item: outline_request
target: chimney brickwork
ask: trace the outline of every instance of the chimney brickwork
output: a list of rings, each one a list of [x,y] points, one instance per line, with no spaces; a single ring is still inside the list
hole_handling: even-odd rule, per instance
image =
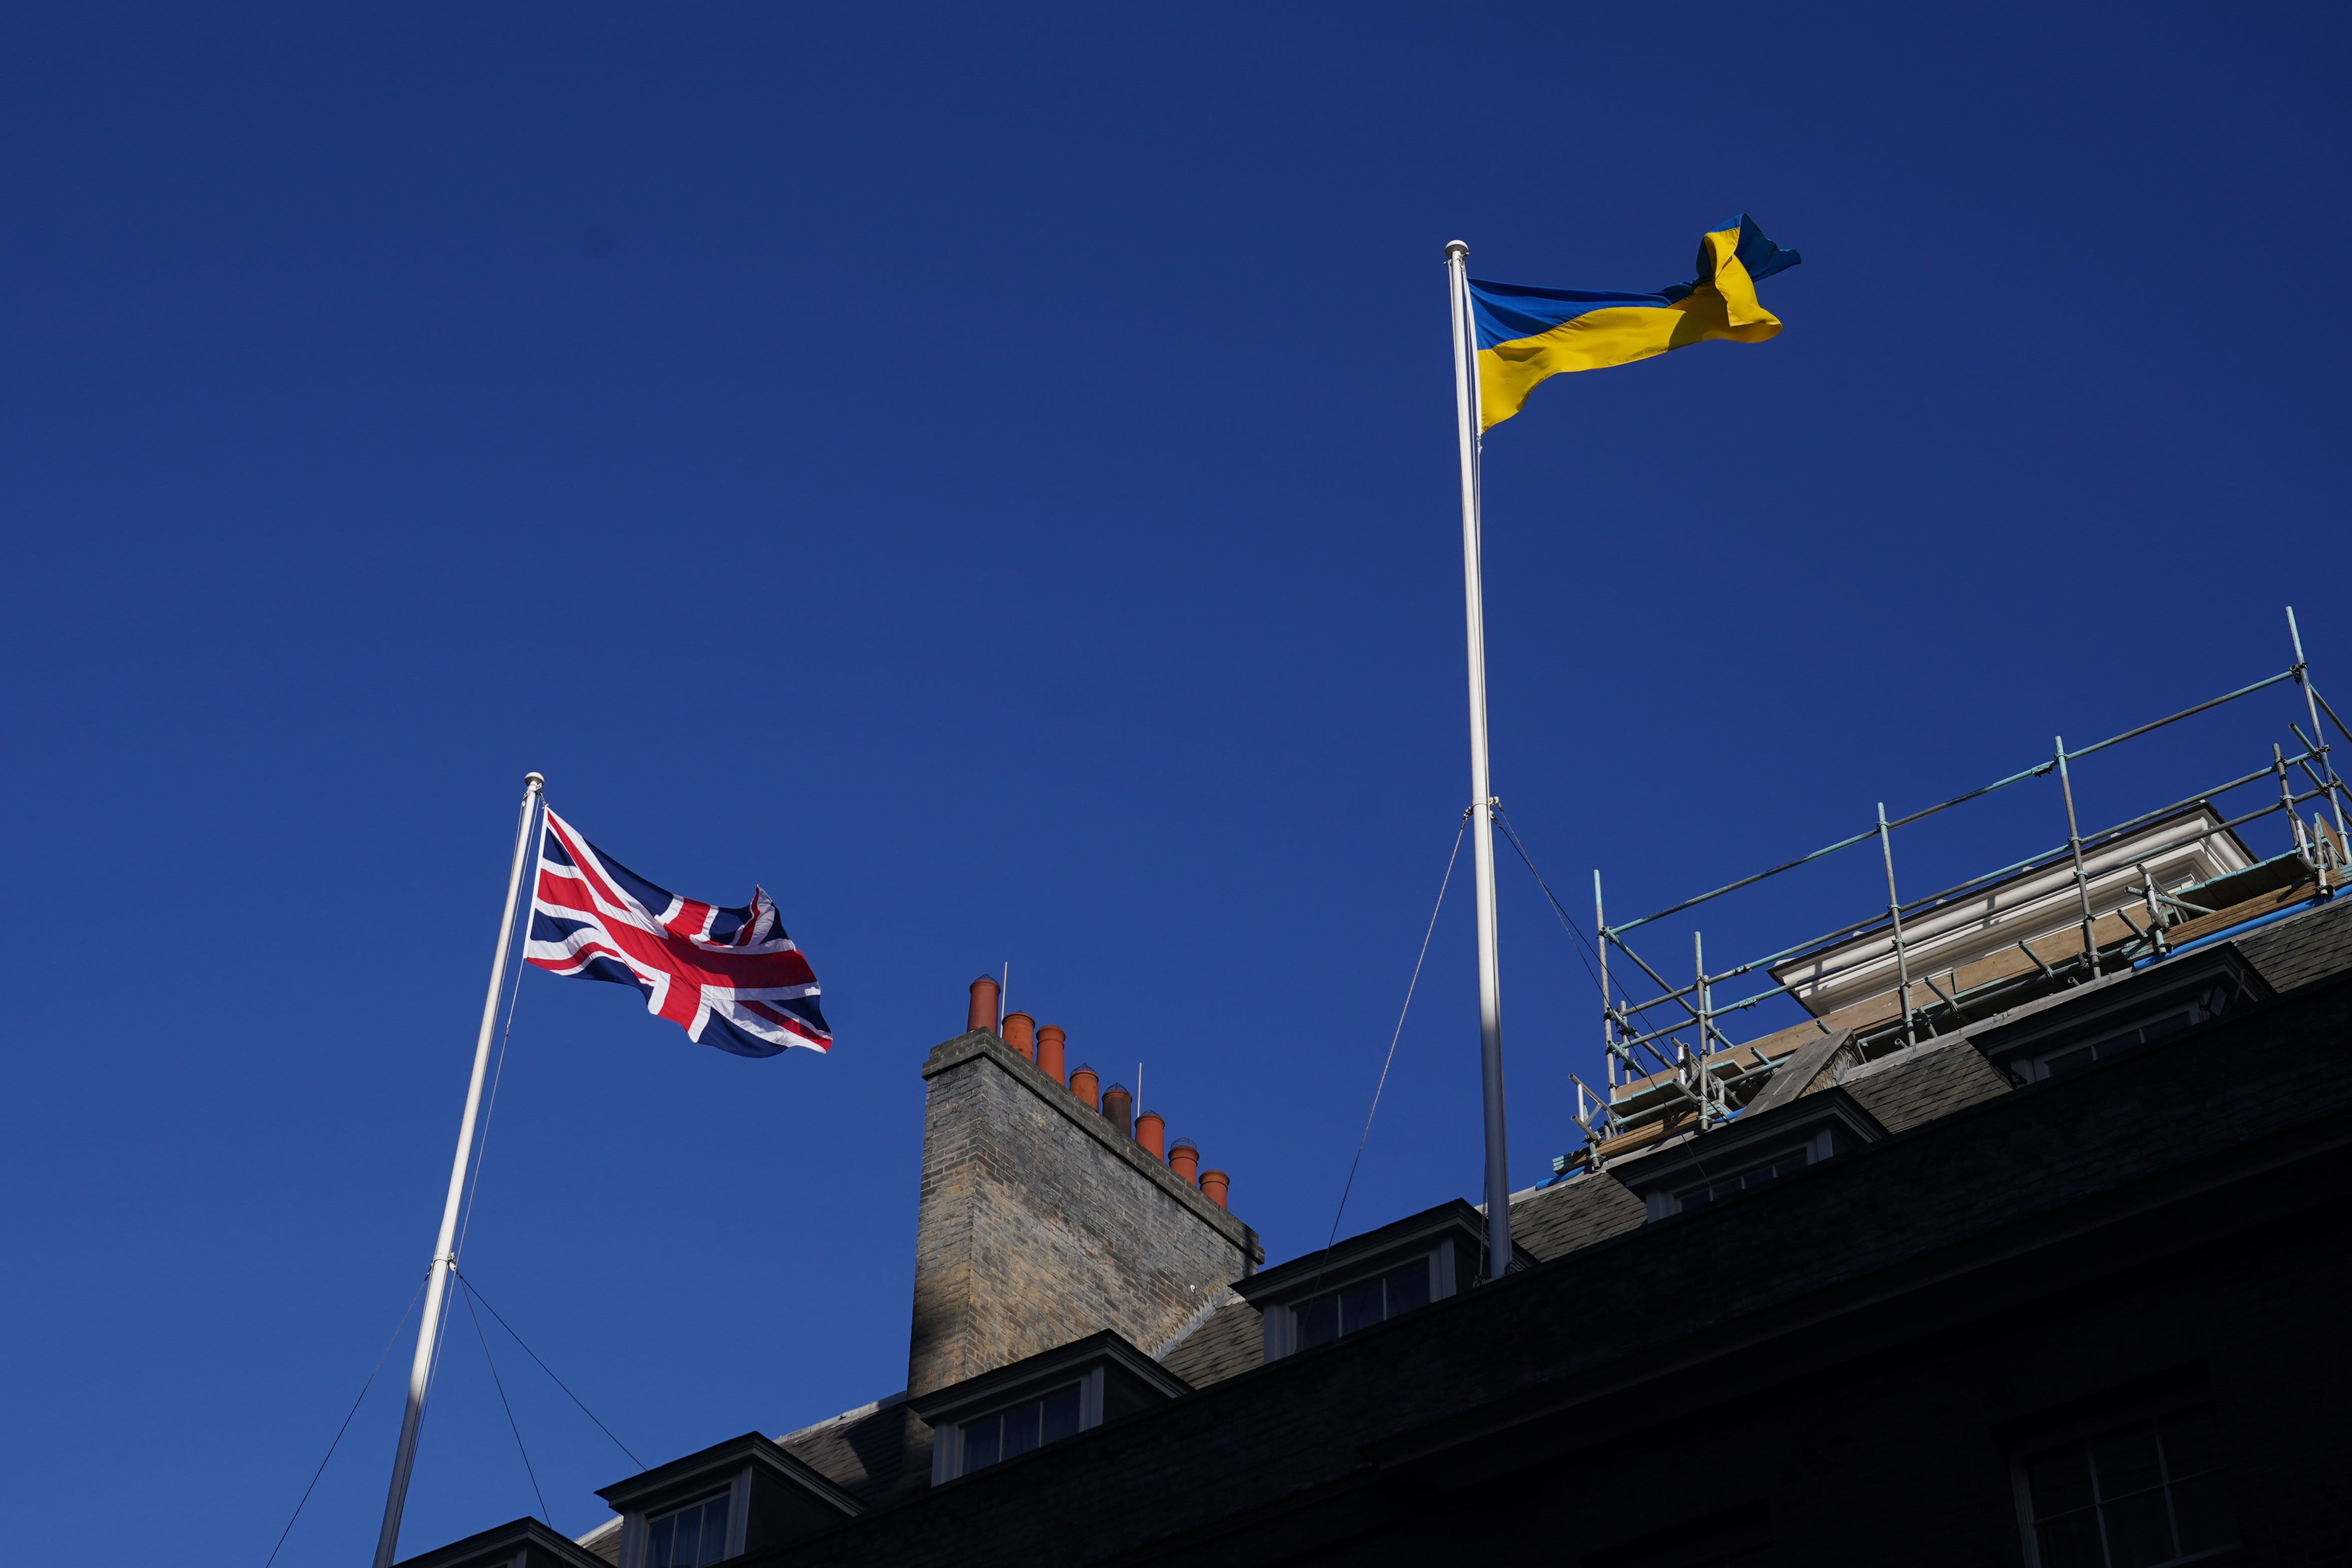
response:
[[[936,1048],[926,1063],[926,1113],[908,1389],[919,1396],[1108,1328],[1150,1353],[1192,1320],[1216,1290],[1253,1272],[1265,1255],[1254,1231],[1160,1164],[1071,1092],[989,1030],[974,1030]]]

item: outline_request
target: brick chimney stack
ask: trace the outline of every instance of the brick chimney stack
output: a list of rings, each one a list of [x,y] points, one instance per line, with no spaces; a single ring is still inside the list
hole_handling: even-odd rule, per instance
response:
[[[997,983],[984,977],[973,984],[967,1032],[935,1048],[925,1065],[926,1112],[908,1388],[916,1396],[1108,1328],[1152,1354],[1192,1321],[1217,1290],[1253,1272],[1265,1255],[1254,1232],[1223,1207],[1222,1194],[1206,1196],[1091,1103],[1096,1074],[1080,1067],[1066,1086],[996,1033]],[[1053,1057],[1061,1054],[1062,1030],[1051,1030]],[[1160,1118],[1144,1118],[1156,1145]]]

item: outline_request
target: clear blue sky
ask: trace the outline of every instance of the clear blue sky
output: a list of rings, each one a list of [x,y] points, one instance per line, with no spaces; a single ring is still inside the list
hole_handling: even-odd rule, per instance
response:
[[[1786,333],[1549,383],[1488,444],[1496,786],[1572,908],[1598,864],[1631,914],[1964,788],[2285,665],[2282,604],[2297,604],[2322,685],[2352,692],[2335,258],[2346,250],[2342,9],[1704,7],[1637,19],[1554,5],[1487,8],[447,7],[384,13],[23,4],[0,47],[0,500],[5,500],[9,1019],[7,1388],[0,1490],[15,1558],[260,1563],[427,1260],[523,772],[620,859],[684,893],[734,904],[764,883],[824,979],[835,1051],[750,1062],[689,1044],[618,989],[527,977],[467,1260],[472,1277],[586,1400],[647,1460],[814,1420],[901,1386],[925,1051],[961,1028],[966,982],[1008,961],[1023,1005],[1197,1140],[1276,1260],[1321,1243],[1467,789],[1444,240],[1468,239],[1482,277],[1642,290],[1687,277],[1698,234],[1744,208],[1807,260],[1763,288]],[[1367,1225],[1478,1187],[1475,1019],[1468,903],[1456,882],[1349,1213]],[[1503,967],[1516,1184],[1572,1144],[1567,1072],[1598,1073],[1591,987],[1526,876],[1506,865]],[[404,1537],[417,1551],[535,1508],[467,1320],[457,1320]],[[349,1564],[370,1549],[395,1432],[399,1348],[279,1561]],[[584,1531],[629,1463],[503,1342],[499,1364],[558,1526]],[[2284,701],[2084,773],[2088,813],[2112,817],[2256,764],[2294,709]],[[1710,952],[1788,940],[1877,903],[1877,866],[1860,860],[1708,916]],[[1919,841],[1918,883],[2016,858],[2063,834],[2055,795],[2039,786]]]

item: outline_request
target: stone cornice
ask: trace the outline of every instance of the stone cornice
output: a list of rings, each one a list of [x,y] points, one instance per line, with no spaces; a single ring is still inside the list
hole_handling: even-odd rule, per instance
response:
[[[1119,1138],[1107,1117],[1085,1106],[1074,1094],[990,1031],[972,1030],[938,1045],[928,1058],[921,1072],[926,1081],[983,1058],[1118,1157],[1232,1243],[1242,1254],[1248,1272],[1265,1260],[1264,1248],[1252,1228],[1195,1190],[1149,1156],[1130,1139]]]

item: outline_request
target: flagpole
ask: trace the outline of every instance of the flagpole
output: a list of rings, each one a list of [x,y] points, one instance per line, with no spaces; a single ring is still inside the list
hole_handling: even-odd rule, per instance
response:
[[[1512,1257],[1499,995],[1499,968],[1492,826],[1494,805],[1489,775],[1482,585],[1477,374],[1466,264],[1467,244],[1457,240],[1446,245],[1453,321],[1462,507],[1478,957],[1488,1279],[1502,1277]]]
[[[454,1247],[465,1182],[474,1147],[475,1131],[493,1032],[499,991],[507,966],[525,856],[544,780],[539,773],[528,773],[499,930],[444,1211],[432,1261],[405,1406],[373,1568],[391,1568],[394,1558],[448,1282],[457,1262]]]

